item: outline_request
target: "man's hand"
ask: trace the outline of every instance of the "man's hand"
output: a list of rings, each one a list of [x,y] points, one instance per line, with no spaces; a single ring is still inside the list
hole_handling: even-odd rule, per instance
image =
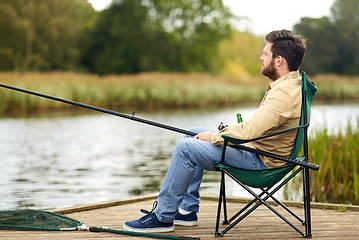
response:
[[[204,141],[211,142],[211,138],[213,134],[213,132],[209,131],[205,132],[202,132],[196,135],[194,138]]]

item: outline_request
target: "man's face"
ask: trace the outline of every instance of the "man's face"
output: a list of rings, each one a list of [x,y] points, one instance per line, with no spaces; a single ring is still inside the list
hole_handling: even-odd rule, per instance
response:
[[[261,55],[260,59],[262,62],[262,68],[261,73],[265,76],[274,81],[274,80],[278,79],[278,76],[274,63],[273,55],[271,49],[272,43],[267,43],[265,47],[264,48],[262,56]]]

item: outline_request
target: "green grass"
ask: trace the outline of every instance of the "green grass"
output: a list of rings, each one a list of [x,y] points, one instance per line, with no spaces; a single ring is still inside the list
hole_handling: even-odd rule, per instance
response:
[[[329,134],[327,129],[317,132],[314,138],[310,140],[309,145],[310,150],[309,159],[320,166],[320,171],[311,173],[312,184],[311,188],[313,197],[315,201],[321,202],[344,203],[359,204],[359,168],[358,170],[359,159],[358,155],[359,149],[359,120],[358,118],[356,125],[348,124],[348,126],[345,130],[341,130],[338,134]]]
[[[0,82],[6,84],[58,97],[103,107],[119,108],[129,106],[139,108],[148,108],[152,109],[159,108],[203,107],[217,105],[244,102],[259,101],[263,95],[265,90],[261,81],[266,79],[252,78],[256,83],[247,83],[239,78],[214,76],[202,74],[170,74],[148,73],[136,75],[112,76],[101,77],[94,75],[86,75],[71,73],[28,73],[24,74],[16,73],[2,73],[0,76]],[[37,111],[47,111],[53,109],[69,107],[68,105],[18,92],[5,89],[0,89],[0,102],[1,100],[0,114],[6,114],[10,112],[16,112],[25,113]]]
[[[96,75],[82,74],[67,72],[53,72],[49,73],[0,73],[0,82],[22,88],[92,105],[119,109],[124,107],[153,109],[174,108],[219,106],[230,104],[246,102],[254,102],[259,103],[264,93],[269,80],[262,76],[243,77],[217,76],[205,74],[152,73],[146,73],[135,75],[108,76],[100,77]],[[28,113],[71,107],[61,103],[5,89],[0,89],[0,116],[11,112]],[[310,79],[317,83],[319,89],[315,99],[322,100],[351,100],[359,98],[359,77],[344,77],[332,75],[323,75]]]
[[[310,171],[310,178],[311,200],[315,202],[324,202],[342,204],[359,204],[359,171],[358,167],[359,161],[359,117],[355,125],[348,123],[347,128],[336,133],[332,133],[327,129],[317,131],[309,140],[309,161],[320,166],[319,171]],[[302,177],[298,177],[286,187],[284,193],[288,200],[298,200],[298,196],[292,196],[291,192],[295,189],[302,189]]]
[[[355,100],[359,98],[359,76],[351,77],[346,76],[330,75],[321,75],[310,79],[315,82],[318,87],[318,91],[314,99],[321,100]]]

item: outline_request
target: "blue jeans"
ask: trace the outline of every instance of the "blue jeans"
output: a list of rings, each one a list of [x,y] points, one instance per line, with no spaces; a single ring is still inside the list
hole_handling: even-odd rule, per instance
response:
[[[157,217],[160,221],[165,223],[174,221],[175,216],[179,208],[189,211],[199,211],[199,204],[200,200],[199,189],[202,179],[204,170],[215,171],[214,162],[220,162],[222,150],[222,146],[216,146],[211,143],[196,139],[190,136],[184,136],[186,137],[178,142],[173,153],[171,162],[169,167],[158,197],[158,204],[155,213]],[[256,154],[250,152],[231,148],[227,148],[225,162],[230,166],[254,170],[268,169]],[[197,133],[209,130],[198,127],[194,127],[188,130]]]

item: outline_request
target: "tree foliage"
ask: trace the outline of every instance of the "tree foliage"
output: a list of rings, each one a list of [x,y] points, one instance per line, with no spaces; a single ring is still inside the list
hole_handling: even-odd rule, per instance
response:
[[[336,0],[331,9],[331,16],[317,19],[311,18],[302,18],[298,24],[294,26],[295,31],[303,35],[308,39],[307,42],[308,49],[306,57],[302,67],[304,69],[309,73],[313,74],[324,73],[334,73],[348,75],[359,75],[359,0]]]
[[[114,0],[108,8],[97,13],[86,0],[0,0],[0,71],[50,71],[57,70],[86,71],[101,74],[119,74],[155,71],[170,72],[203,72],[248,75],[257,74],[261,68],[258,59],[262,49],[262,38],[246,33],[233,32],[230,25],[232,16],[221,0]],[[294,26],[294,30],[307,38],[308,51],[302,68],[310,74],[333,73],[348,75],[359,75],[359,0],[336,0],[332,6],[330,16],[319,18],[304,17]]]
[[[0,4],[0,32],[2,37],[0,39],[0,70],[12,70],[17,68],[21,68],[23,64],[23,56],[27,54],[28,48],[28,40],[31,36],[28,29],[29,25],[28,22],[20,18],[18,18],[17,13],[11,6],[4,4]]]
[[[214,72],[220,70],[216,61],[217,47],[219,41],[230,33],[229,15],[228,9],[224,7],[221,0],[118,0],[114,0],[109,8],[101,12],[98,20],[90,35],[90,45],[83,63],[91,70],[99,74],[118,73],[134,73],[146,71],[177,71],[181,72],[200,71],[207,71]]]
[[[86,39],[85,30],[90,20],[95,12],[87,0],[48,0],[44,1],[40,0],[0,0],[0,32],[2,37],[0,40],[0,70],[17,70],[22,71],[26,70],[35,71],[72,69],[77,66],[83,52],[83,43]]]
[[[259,58],[262,54],[264,43],[263,37],[258,37],[246,32],[241,32],[233,31],[231,36],[221,41],[219,48],[219,57],[223,65],[222,68],[221,73],[225,75],[248,76],[258,75],[261,70],[261,63]]]

